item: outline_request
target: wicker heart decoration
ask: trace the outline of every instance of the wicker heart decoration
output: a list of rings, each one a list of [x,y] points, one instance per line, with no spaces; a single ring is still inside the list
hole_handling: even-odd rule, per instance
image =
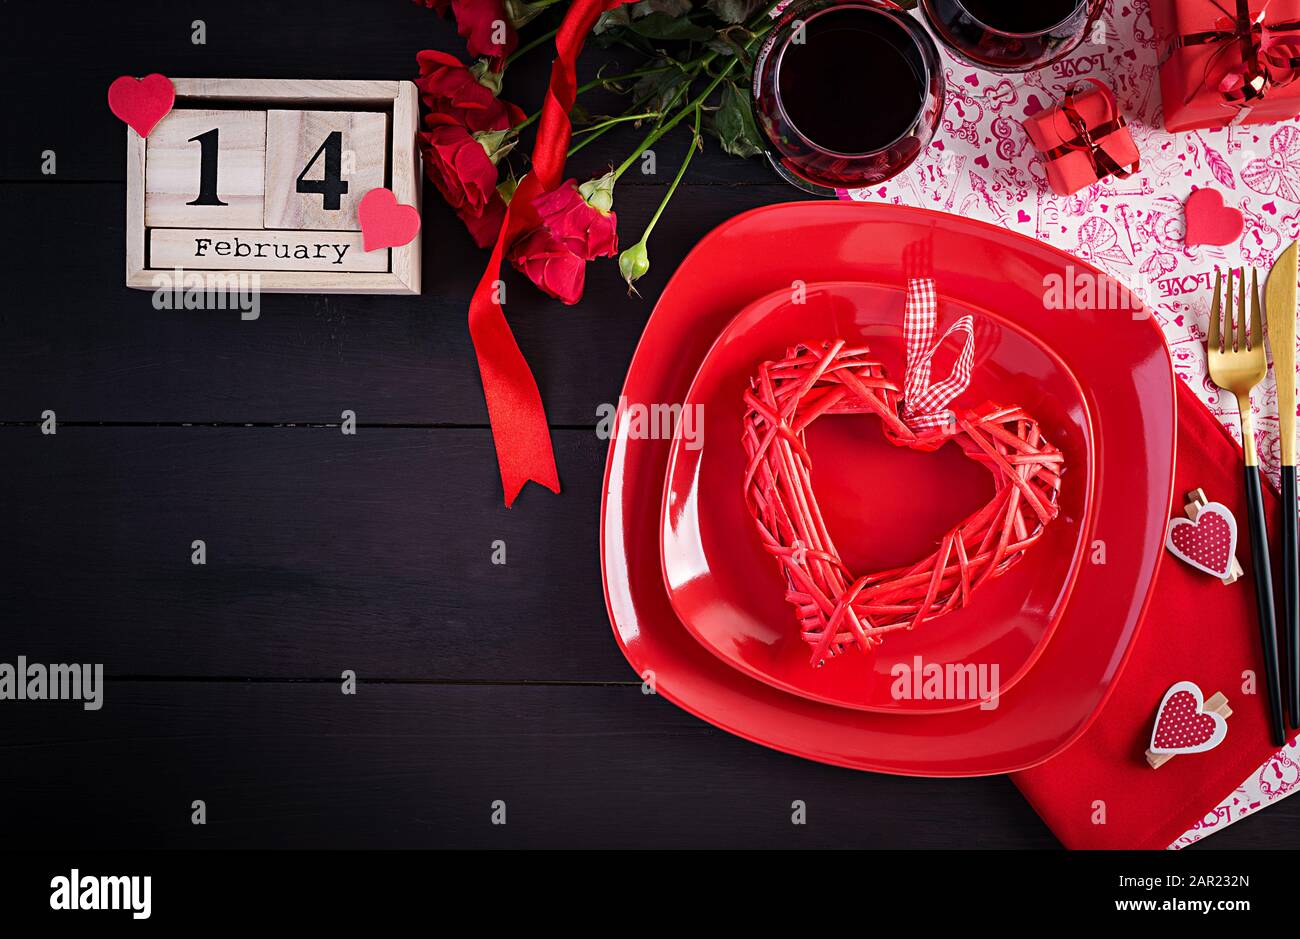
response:
[[[967,605],[977,587],[1007,571],[1039,538],[1056,515],[1064,455],[1041,436],[1038,423],[1023,408],[988,405],[958,413],[949,425],[915,431],[899,416],[901,392],[866,346],[849,347],[841,340],[832,343],[802,344],[790,350],[782,361],[762,363],[746,394],[743,440],[749,459],[744,486],[747,505],[765,549],[779,560],[786,576],[786,598],[793,606],[814,667],[854,645],[868,653],[890,632],[909,629]],[[807,426],[826,414],[875,414],[891,444],[932,452],[952,440],[991,473],[995,491],[991,501],[944,535],[936,551],[912,565],[863,575],[850,572],[842,562],[823,521],[812,483],[812,467],[805,441]]]

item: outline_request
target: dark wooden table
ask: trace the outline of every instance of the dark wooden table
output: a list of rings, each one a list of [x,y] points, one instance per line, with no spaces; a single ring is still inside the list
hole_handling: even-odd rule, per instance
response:
[[[615,400],[642,327],[665,280],[693,243],[726,218],[754,206],[799,197],[761,166],[705,149],[656,233],[642,299],[629,299],[610,262],[590,267],[586,299],[574,309],[546,300],[511,273],[510,320],[547,404],[564,491],[557,497],[533,485],[506,510],[464,315],[484,259],[433,191],[425,199],[424,295],[414,298],[266,295],[259,320],[243,323],[235,313],[154,310],[149,293],[124,288],[124,129],[106,109],[104,91],[116,75],[348,78],[412,78],[417,50],[461,48],[450,23],[405,0],[184,3],[160,0],[70,5],[12,0],[1,6],[4,135],[0,158],[4,235],[0,261],[0,473],[6,494],[0,548],[0,662],[103,662],[109,679],[102,711],[56,702],[0,703],[0,843],[108,847],[754,846],[1053,847],[1058,843],[1005,778],[924,781],[863,774],[799,760],[734,738],[642,691],[609,632],[597,559],[599,492],[606,447],[595,431],[598,404]],[[630,241],[661,196],[688,136],[679,132],[659,147],[660,175],[621,181],[615,199]],[[1300,800],[1290,800],[1209,840],[1210,847],[1270,846],[1300,818]],[[506,95],[531,108],[540,101],[548,60],[539,51],[511,70]],[[570,168],[581,179],[622,158],[633,131],[582,151]],[[207,565],[190,564],[193,540],[207,542]],[[506,801],[508,825],[490,824],[493,801]],[[357,413],[356,436],[339,433],[344,409]],[[791,825],[792,801],[807,803],[808,824]],[[207,45],[191,45],[193,20],[205,20]],[[361,680],[355,696],[340,693],[345,669]],[[190,824],[193,801],[206,802],[207,825]],[[58,434],[41,434],[41,414],[55,411]],[[56,152],[57,174],[41,174],[45,150]],[[507,564],[490,563],[496,540],[506,542]]]

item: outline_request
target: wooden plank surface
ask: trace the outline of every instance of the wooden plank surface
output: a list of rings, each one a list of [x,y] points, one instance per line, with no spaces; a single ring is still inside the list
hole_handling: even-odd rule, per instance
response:
[[[635,685],[568,687],[359,683],[356,695],[343,695],[339,683],[109,681],[103,710],[88,718],[72,704],[17,704],[26,719],[0,723],[0,826],[9,844],[36,843],[72,848],[423,847],[827,847],[937,849],[1052,848],[1056,841],[1006,778],[931,780],[871,775],[815,764],[756,746],[709,727]],[[1300,823],[1300,800],[1290,800],[1236,824],[1202,844],[1217,849],[1258,847]],[[207,825],[190,824],[195,799],[206,803]],[[805,803],[807,825],[791,824],[793,801]],[[506,825],[490,823],[495,800],[505,801]]]
[[[105,707],[89,719],[72,705],[28,703],[17,706],[41,720],[5,721],[0,735],[0,829],[11,839],[57,838],[66,847],[459,847],[515,846],[694,847],[717,845],[784,847],[1051,847],[1053,838],[1006,779],[916,780],[874,776],[808,763],[723,734],[633,687],[453,686],[361,683],[353,697],[331,683],[113,682],[105,691]],[[194,799],[207,803],[207,826],[189,823]],[[793,800],[807,805],[808,825],[791,824]],[[491,825],[492,802],[506,802],[506,826]],[[62,806],[57,813],[31,812],[31,804]],[[981,817],[961,819],[977,803]]]
[[[0,543],[0,608],[6,609],[6,646],[36,659],[103,661],[110,675],[317,677],[335,675],[344,664],[376,677],[448,680],[624,681],[636,678],[618,651],[608,623],[599,576],[597,522],[606,444],[590,429],[555,433],[563,497],[530,486],[512,510],[502,506],[489,431],[362,428],[352,437],[334,428],[180,428],[64,427],[51,437],[34,428],[0,428],[0,474],[21,498],[8,510],[8,530]],[[192,542],[205,541],[206,565],[191,564]],[[497,541],[504,546],[505,565],[492,563]]]
[[[0,253],[0,468],[8,496],[0,548],[0,660],[102,661],[110,675],[101,712],[57,703],[8,703],[0,727],[0,828],[9,847],[613,846],[1052,847],[1056,841],[1006,779],[916,780],[858,774],[785,756],[739,740],[641,691],[611,637],[599,581],[597,519],[605,443],[594,434],[597,405],[615,400],[652,302],[689,248],[712,227],[748,208],[799,197],[757,160],[738,161],[707,145],[655,233],[641,300],[629,299],[612,263],[590,267],[585,302],[566,309],[508,273],[509,319],[546,399],[564,491],[558,498],[531,486],[512,510],[504,510],[464,309],[485,260],[434,192],[424,198],[423,297],[264,296],[260,315],[156,309],[149,293],[124,287],[124,128],[104,107],[105,88],[116,75],[154,73],[214,78],[369,79],[381,90],[413,76],[420,48],[462,49],[452,25],[418,3],[384,0],[358,8],[345,0],[233,1],[193,10],[160,0],[67,7],[22,0],[0,7],[6,140],[0,147],[0,199],[14,225]],[[675,133],[658,147],[658,176],[626,175],[615,194],[624,243],[634,240],[678,164],[686,137]],[[1206,847],[1264,847],[1292,837],[1300,803],[1291,799],[1208,840]],[[505,94],[530,112],[540,103],[550,58],[541,51],[510,67]],[[627,127],[582,150],[568,171],[582,179],[618,160],[638,135]],[[635,65],[625,53],[588,51],[580,77]],[[361,677],[358,695],[342,696],[336,681],[345,668]],[[208,803],[208,825],[189,824],[194,798]],[[490,825],[490,804],[506,799],[508,825]],[[809,825],[790,825],[791,801],[807,803]],[[44,411],[57,412],[58,434],[40,433]],[[344,410],[356,413],[357,435],[339,432]],[[57,154],[57,174],[40,173],[45,150]],[[207,564],[190,563],[195,539],[204,541]],[[496,541],[505,543],[506,565],[490,563]],[[189,41],[201,17],[207,44]]]

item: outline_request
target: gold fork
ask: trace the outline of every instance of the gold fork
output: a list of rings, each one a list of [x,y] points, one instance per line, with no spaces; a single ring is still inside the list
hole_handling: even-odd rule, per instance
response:
[[[1221,272],[1216,268],[1215,289],[1210,312],[1207,342],[1208,373],[1215,384],[1237,397],[1244,453],[1244,467],[1251,539],[1251,555],[1266,673],[1271,732],[1275,746],[1285,745],[1271,569],[1257,456],[1251,414],[1250,391],[1266,377],[1267,365],[1256,271],[1252,273],[1249,333],[1246,320],[1246,288],[1244,271],[1240,273],[1235,336],[1233,330],[1233,270],[1229,268],[1226,293],[1221,297]],[[1221,313],[1223,317],[1222,332],[1220,326]]]

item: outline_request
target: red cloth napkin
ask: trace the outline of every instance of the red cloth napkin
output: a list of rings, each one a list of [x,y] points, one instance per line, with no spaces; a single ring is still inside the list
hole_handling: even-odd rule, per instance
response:
[[[1227,586],[1166,553],[1157,572],[1154,593],[1125,670],[1099,716],[1085,734],[1060,755],[1039,767],[1011,776],[1033,807],[1066,846],[1075,849],[1165,849],[1277,751],[1269,741],[1265,679],[1256,611],[1240,448],[1227,430],[1180,380],[1173,511],[1181,516],[1187,491],[1198,488],[1233,511],[1239,526],[1237,554],[1246,576]],[[1224,742],[1209,752],[1176,756],[1158,769],[1150,769],[1144,757],[1157,707],[1168,687],[1183,679],[1197,683],[1207,699],[1217,691],[1225,695],[1233,712]],[[1277,525],[1277,492],[1265,485],[1264,504],[1270,526]],[[1254,670],[1257,694],[1243,693],[1243,671]],[[1275,595],[1281,593],[1275,570]]]

